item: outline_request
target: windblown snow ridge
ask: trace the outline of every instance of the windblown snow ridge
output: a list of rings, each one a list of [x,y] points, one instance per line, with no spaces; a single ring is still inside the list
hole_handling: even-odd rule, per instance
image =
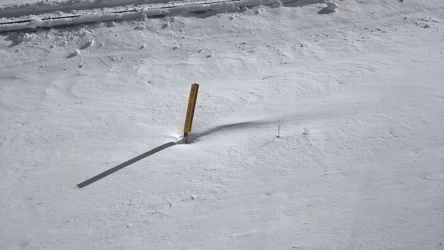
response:
[[[51,28],[61,26],[67,26],[74,25],[97,22],[113,21],[132,20],[144,18],[156,18],[168,16],[175,16],[179,15],[186,16],[208,16],[220,13],[237,12],[244,11],[250,8],[261,6],[283,6],[281,5],[297,6],[325,2],[321,0],[236,0],[227,0],[229,1],[206,2],[205,3],[167,6],[142,9],[138,9],[97,14],[91,14],[64,16],[53,18],[48,18],[0,23],[0,32],[4,32],[25,30],[26,31],[45,28]]]
[[[174,5],[175,1],[171,0],[97,0],[75,0],[55,1],[38,2],[33,4],[24,4],[8,5],[0,3],[0,18],[6,18],[19,17],[29,15],[38,15],[46,13],[61,12],[69,13],[73,11],[97,9],[107,8],[126,7],[126,8],[150,4],[151,5],[155,4]],[[191,3],[202,2],[198,0],[186,0],[181,2]]]

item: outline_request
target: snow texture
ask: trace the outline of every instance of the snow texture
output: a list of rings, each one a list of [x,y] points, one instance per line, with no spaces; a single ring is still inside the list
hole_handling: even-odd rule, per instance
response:
[[[204,4],[173,9],[145,9],[140,17],[130,20],[122,13],[118,21],[111,21],[110,11],[78,17],[103,22],[27,31],[3,32],[0,43],[0,249],[365,249],[444,249],[444,91],[443,78],[444,58],[444,2],[440,0],[406,1],[336,1],[338,8],[329,13],[319,12],[329,7],[325,1],[272,2],[265,0],[212,5]],[[189,145],[181,142],[190,87],[194,82],[200,85]],[[44,16],[35,16],[32,27],[53,26]],[[163,18],[145,18],[150,13],[165,14]]]
[[[21,21],[12,23],[8,22],[0,25],[0,32],[26,30],[40,28],[48,28],[60,26],[76,25],[80,24],[96,22],[115,21],[142,19],[157,17],[176,16],[194,16],[198,14],[202,17],[223,13],[244,11],[250,8],[262,6],[282,6],[283,3],[298,6],[320,2],[319,0],[259,0],[242,0],[238,1],[219,1],[194,4],[184,4],[169,6],[154,7],[150,8],[127,11],[112,12],[86,13],[79,15],[62,16],[58,18],[35,19],[28,21]],[[335,12],[330,11],[331,7],[327,6],[328,12]]]

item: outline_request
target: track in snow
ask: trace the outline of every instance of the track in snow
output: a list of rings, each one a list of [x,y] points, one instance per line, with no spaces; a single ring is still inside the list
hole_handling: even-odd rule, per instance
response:
[[[251,8],[262,6],[280,6],[284,5],[299,6],[310,4],[324,2],[321,0],[288,0],[284,1],[274,0],[226,0],[224,1],[211,1],[188,4],[178,4],[170,6],[153,7],[145,8],[135,8],[127,10],[116,11],[112,11],[104,13],[96,14],[69,15],[56,17],[50,17],[31,20],[32,19],[4,22],[0,24],[0,33],[14,31],[31,31],[39,29],[47,29],[56,27],[76,25],[89,23],[100,22],[113,21],[132,20],[144,18],[161,18],[167,16],[175,16],[179,15],[188,16],[194,16],[198,15],[203,17],[226,12],[239,12]]]

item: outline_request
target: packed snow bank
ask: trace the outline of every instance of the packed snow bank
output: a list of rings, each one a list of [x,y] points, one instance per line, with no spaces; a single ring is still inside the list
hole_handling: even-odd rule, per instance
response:
[[[48,28],[60,26],[74,25],[86,23],[112,21],[130,20],[157,17],[174,16],[180,15],[184,16],[189,15],[213,15],[219,13],[225,13],[245,11],[249,8],[261,6],[280,6],[283,4],[292,4],[292,6],[300,6],[308,4],[312,4],[322,2],[323,0],[243,0],[239,1],[227,1],[193,4],[188,4],[169,7],[151,8],[132,11],[126,11],[118,13],[90,14],[86,14],[78,16],[69,16],[56,19],[36,20],[14,23],[0,24],[0,32],[14,31],[19,30],[27,30],[41,28]]]
[[[325,3],[327,6],[319,11],[318,14],[330,14],[336,12],[338,8],[338,5],[334,2],[329,1],[325,1]]]
[[[146,4],[163,4],[172,3],[176,1],[170,0],[100,0],[64,0],[66,1],[48,2],[41,2],[34,4],[8,5],[0,6],[0,18],[4,17],[8,18],[13,17],[18,17],[28,15],[37,15],[45,13],[58,12],[70,12],[78,10],[86,10],[98,8],[108,8],[124,6],[132,6]],[[181,2],[196,2],[198,1],[192,0],[186,0]]]

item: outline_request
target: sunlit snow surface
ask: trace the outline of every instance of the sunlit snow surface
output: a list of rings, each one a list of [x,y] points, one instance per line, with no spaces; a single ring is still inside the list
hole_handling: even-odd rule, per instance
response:
[[[338,1],[336,11],[325,13],[326,3],[247,8],[234,13],[209,13],[119,22],[109,22],[24,33],[2,33],[0,45],[0,249],[444,249],[444,87],[442,83],[444,63],[444,2],[440,0],[410,1]],[[200,85],[190,144],[176,143],[181,138],[190,87],[194,82]],[[80,183],[145,153],[144,158],[82,188],[75,187]]]

